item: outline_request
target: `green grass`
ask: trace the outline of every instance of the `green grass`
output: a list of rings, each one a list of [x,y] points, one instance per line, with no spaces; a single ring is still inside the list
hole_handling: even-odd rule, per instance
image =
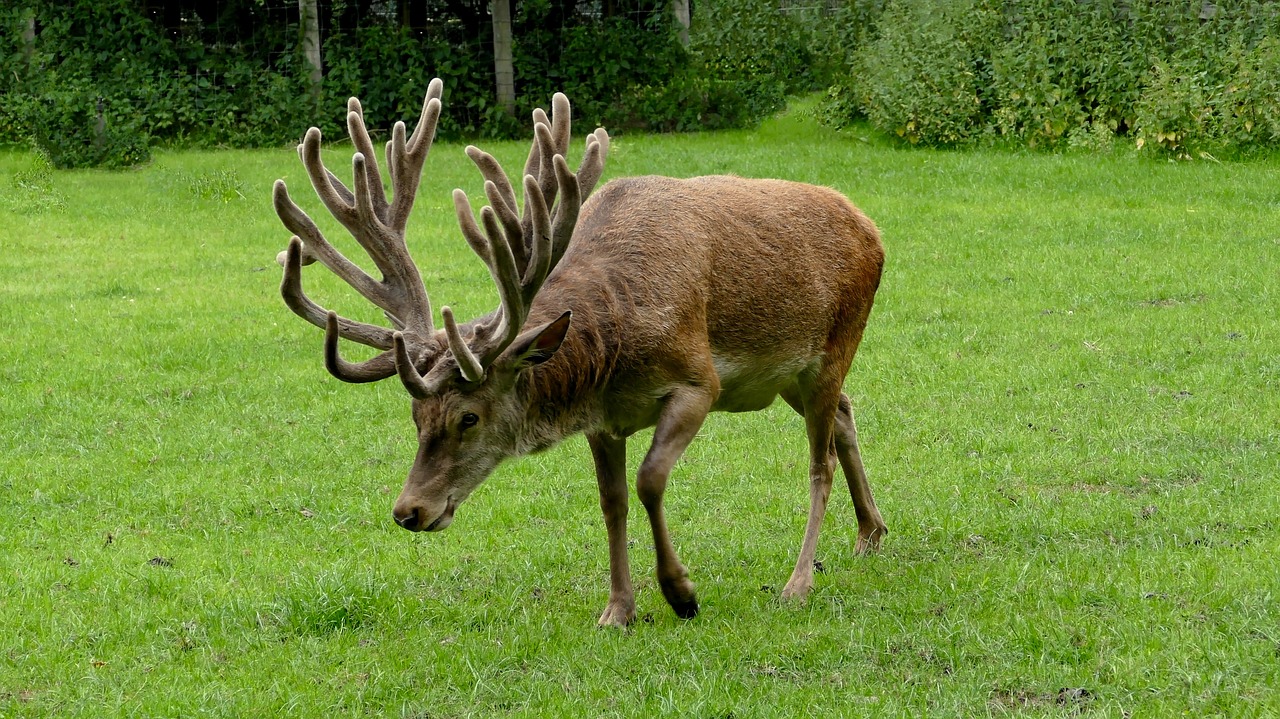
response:
[[[270,181],[282,176],[315,217],[321,213],[292,150],[163,154],[137,173],[63,172],[31,185],[32,156],[0,152],[0,626],[0,717],[209,716],[277,717],[646,716],[1266,716],[1280,713],[1280,323],[1280,162],[1164,164],[1131,157],[905,150],[817,128],[795,113],[748,133],[618,138],[608,175],[733,173],[807,180],[840,188],[881,225],[889,261],[870,328],[848,381],[874,491],[891,532],[880,555],[858,558],[851,501],[838,489],[818,551],[824,570],[804,607],[777,599],[799,546],[807,503],[804,426],[781,402],[759,414],[713,416],[676,471],[667,500],[671,530],[700,594],[702,615],[680,622],[660,598],[644,512],[633,502],[631,533],[641,621],[629,633],[594,629],[608,593],[606,541],[585,441],[503,465],[442,534],[412,535],[393,526],[389,511],[414,452],[407,397],[397,382],[344,386],[322,369],[321,333],[290,314],[278,298],[275,256],[288,239],[269,206]],[[455,144],[432,151],[410,234],[433,300],[473,316],[497,302],[484,270],[453,227],[448,191],[458,185],[481,197],[478,176]],[[314,268],[306,281],[319,301],[372,322],[377,311]],[[523,161],[525,144],[492,145],[510,169]],[[321,225],[355,257],[354,244],[330,221]],[[349,147],[327,155],[342,176]],[[630,442],[634,470],[648,437]]]

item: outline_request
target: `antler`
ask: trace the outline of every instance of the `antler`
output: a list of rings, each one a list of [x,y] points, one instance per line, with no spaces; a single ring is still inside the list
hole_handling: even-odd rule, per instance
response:
[[[485,192],[490,204],[479,211],[482,229],[477,225],[466,193],[456,188],[453,194],[456,213],[463,235],[474,252],[486,263],[499,292],[500,306],[488,321],[473,327],[469,345],[448,306],[441,309],[449,346],[466,381],[480,381],[494,361],[517,337],[526,319],[535,296],[568,247],[582,203],[593,190],[602,173],[610,139],[602,128],[587,136],[584,157],[577,173],[571,172],[564,157],[570,140],[571,109],[568,99],[558,92],[553,99],[553,122],[540,108],[533,112],[535,136],[523,177],[524,209],[519,215],[513,187],[497,161],[490,155],[470,145],[465,151],[485,178]],[[406,385],[413,384],[413,376],[404,377]]]
[[[285,269],[280,291],[289,309],[313,324],[326,329],[325,348],[326,367],[335,377],[348,382],[371,382],[397,374],[397,354],[409,359],[409,350],[396,351],[397,341],[408,344],[419,362],[438,349],[432,339],[434,331],[429,300],[418,270],[407,249],[404,233],[420,181],[422,168],[433,141],[441,109],[442,81],[434,78],[429,85],[418,125],[407,139],[405,123],[397,122],[386,145],[386,160],[393,192],[388,201],[359,99],[348,100],[347,129],[356,151],[353,157],[353,190],[348,188],[321,162],[321,131],[310,127],[297,151],[321,201],[369,255],[384,278],[376,280],[330,245],[311,218],[291,200],[283,180],[275,181],[273,196],[275,209],[284,225],[294,234],[287,249],[276,258]],[[303,293],[300,267],[318,260],[382,310],[395,329],[349,320],[319,306]],[[358,364],[345,361],[338,355],[338,337],[383,350],[378,356]]]

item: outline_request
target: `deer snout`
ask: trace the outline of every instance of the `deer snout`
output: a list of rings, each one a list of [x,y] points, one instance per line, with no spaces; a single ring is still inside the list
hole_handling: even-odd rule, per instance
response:
[[[401,497],[393,508],[393,519],[401,527],[410,531],[439,531],[444,529],[452,522],[455,504],[451,499],[447,499],[436,507],[431,507],[429,503]]]

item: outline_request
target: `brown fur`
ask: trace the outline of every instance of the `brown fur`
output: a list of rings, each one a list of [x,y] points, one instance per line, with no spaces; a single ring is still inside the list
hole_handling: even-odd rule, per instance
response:
[[[679,180],[661,177],[617,179],[598,190],[584,206],[572,245],[535,300],[528,325],[550,320],[567,308],[574,312],[570,332],[553,360],[530,370],[521,388],[528,393],[530,407],[563,419],[560,437],[579,432],[605,432],[622,437],[654,424],[659,406],[672,385],[696,382],[721,385],[715,410],[760,409],[800,374],[783,368],[809,367],[828,354],[832,363],[847,367],[857,346],[852,341],[866,323],[883,265],[883,252],[875,226],[843,196],[828,189],[791,182],[718,176]],[[744,368],[728,387],[713,370],[716,359]]]

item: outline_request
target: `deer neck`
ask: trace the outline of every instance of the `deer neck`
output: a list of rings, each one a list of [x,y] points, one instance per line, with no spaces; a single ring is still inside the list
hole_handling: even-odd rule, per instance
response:
[[[571,326],[556,354],[550,360],[524,371],[517,380],[515,389],[526,411],[516,450],[521,455],[546,449],[579,432],[589,432],[600,428],[604,422],[603,391],[617,356],[617,348],[609,346],[590,311],[575,309]],[[531,316],[528,325],[536,325],[545,319]]]

